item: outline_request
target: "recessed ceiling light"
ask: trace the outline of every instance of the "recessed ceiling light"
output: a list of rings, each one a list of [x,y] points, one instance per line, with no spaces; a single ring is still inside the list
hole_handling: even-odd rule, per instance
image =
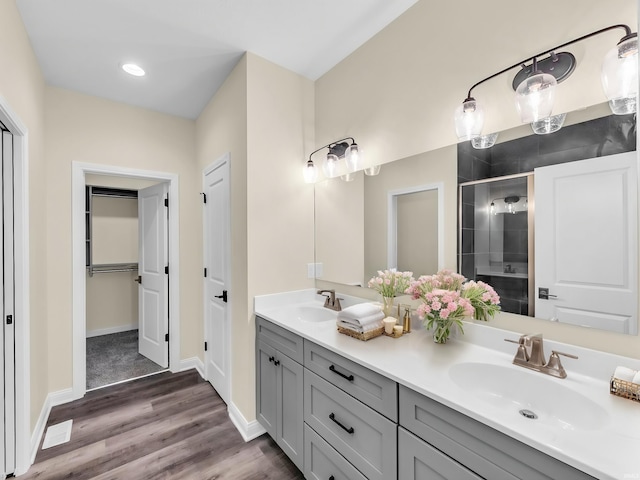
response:
[[[143,76],[145,75],[145,71],[139,66],[135,64],[131,63],[127,63],[122,65],[122,69],[126,72],[134,76]]]

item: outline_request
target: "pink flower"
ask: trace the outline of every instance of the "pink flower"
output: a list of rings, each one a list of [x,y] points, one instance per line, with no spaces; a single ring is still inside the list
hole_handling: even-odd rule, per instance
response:
[[[449,316],[451,312],[447,309],[446,308],[442,310],[441,310],[439,314],[440,317],[444,319],[447,319]]]

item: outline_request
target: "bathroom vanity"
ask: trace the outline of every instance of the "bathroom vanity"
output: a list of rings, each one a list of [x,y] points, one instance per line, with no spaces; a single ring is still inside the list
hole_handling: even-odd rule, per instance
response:
[[[384,336],[363,342],[336,332],[335,313],[322,308],[321,297],[311,290],[255,298],[256,332],[257,419],[307,478],[400,480],[436,478],[467,479],[619,479],[640,477],[640,404],[608,394],[608,379],[617,363],[640,369],[640,361],[548,341],[547,350],[557,349],[577,355],[579,360],[566,360],[567,379],[554,378],[510,364],[516,347],[503,339],[517,339],[518,335],[483,325],[467,324],[466,334],[443,345],[433,344],[430,334],[416,323],[414,331],[397,339]],[[363,300],[346,297],[343,307]]]

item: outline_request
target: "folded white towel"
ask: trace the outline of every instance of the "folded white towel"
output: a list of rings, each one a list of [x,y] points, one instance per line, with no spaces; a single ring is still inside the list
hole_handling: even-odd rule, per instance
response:
[[[353,325],[355,327],[361,327],[380,322],[384,318],[384,314],[381,310],[377,312],[372,314],[368,316],[357,319],[343,318],[338,317],[337,320],[347,324]]]
[[[358,320],[362,318],[368,317],[376,313],[381,312],[381,306],[370,303],[361,303],[345,308],[338,313],[337,318],[344,320]]]
[[[383,325],[382,321],[380,321],[363,326],[358,327],[353,325],[354,324],[344,322],[338,319],[337,324],[339,326],[351,330],[358,333],[365,333],[382,327]]]
[[[614,372],[614,377],[620,380],[629,382],[633,382],[634,377],[638,372],[632,369],[622,366],[617,366]],[[640,377],[637,378],[640,380]]]
[[[632,383],[640,385],[640,372],[636,372],[632,380]]]

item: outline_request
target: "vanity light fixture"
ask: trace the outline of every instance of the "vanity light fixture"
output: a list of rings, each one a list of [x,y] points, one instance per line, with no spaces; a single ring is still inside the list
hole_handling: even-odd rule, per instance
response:
[[[317,179],[317,169],[312,159],[314,154],[326,148],[328,149],[327,155],[322,165],[324,175],[328,178],[332,178],[341,174],[341,169],[340,160],[345,159],[346,168],[348,173],[352,173],[361,169],[362,153],[358,145],[352,137],[346,137],[319,148],[310,154],[308,160],[303,169],[304,178],[306,183],[314,183]]]
[[[576,58],[569,52],[555,52],[561,48],[614,29],[624,29],[625,34],[615,47],[606,55],[602,66],[601,81],[611,109],[614,114],[627,114],[636,112],[638,88],[638,69],[637,65],[638,49],[637,33],[633,33],[627,25],[617,24],[598,30],[547,50],[512,65],[474,84],[469,90],[466,98],[454,113],[455,128],[459,141],[471,140],[481,136],[484,122],[484,111],[481,105],[472,95],[473,88],[520,65],[521,69],[515,76],[512,85],[516,93],[516,105],[523,123],[532,123],[532,127],[537,134],[551,133],[560,129],[565,118],[560,122],[551,115],[555,95],[556,85],[570,76],[576,65]]]
[[[515,194],[500,198],[493,199],[490,204],[489,209],[490,214],[495,215],[508,213],[513,214],[520,212],[526,212],[528,209],[527,197]]]
[[[371,166],[364,169],[364,171],[365,175],[370,176],[375,176],[379,174],[381,169],[381,165],[379,164],[377,165]]]

